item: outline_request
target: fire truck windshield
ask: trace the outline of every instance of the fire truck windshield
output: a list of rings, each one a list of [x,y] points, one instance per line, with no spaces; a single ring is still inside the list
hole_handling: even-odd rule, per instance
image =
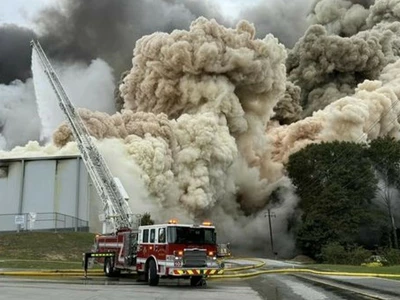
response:
[[[211,228],[199,228],[179,226],[173,227],[168,227],[167,235],[168,243],[175,244],[216,244],[215,230]]]

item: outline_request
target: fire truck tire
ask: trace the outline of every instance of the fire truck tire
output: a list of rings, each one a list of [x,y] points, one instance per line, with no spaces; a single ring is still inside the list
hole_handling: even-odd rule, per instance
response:
[[[197,286],[201,285],[201,282],[203,278],[202,276],[192,276],[190,279],[190,285],[193,286]]]
[[[119,270],[115,270],[113,264],[113,259],[111,258],[107,258],[105,259],[104,268],[104,272],[107,277],[114,277],[119,275]]]
[[[150,286],[157,286],[159,282],[159,275],[157,275],[156,263],[155,262],[153,259],[151,259],[148,264],[147,277],[148,275],[148,282]]]

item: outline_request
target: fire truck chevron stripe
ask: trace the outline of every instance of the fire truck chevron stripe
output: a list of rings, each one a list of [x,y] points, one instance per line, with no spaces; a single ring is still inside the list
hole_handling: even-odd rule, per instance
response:
[[[222,270],[203,270],[194,269],[190,270],[174,270],[173,273],[175,275],[221,275],[225,272]]]

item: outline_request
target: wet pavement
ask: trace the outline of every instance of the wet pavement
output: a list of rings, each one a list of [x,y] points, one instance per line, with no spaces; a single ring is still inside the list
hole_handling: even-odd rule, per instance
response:
[[[24,299],[36,300],[51,299],[63,300],[80,299],[99,299],[103,300],[124,298],[129,299],[154,300],[176,300],[180,299],[203,300],[205,299],[210,300],[258,300],[263,299],[247,283],[240,280],[221,281],[217,280],[209,280],[207,287],[191,287],[188,280],[160,280],[159,286],[155,287],[151,287],[144,283],[137,282],[131,278],[116,279],[112,280],[101,278],[92,278],[88,279],[80,278],[39,278],[39,279],[8,277],[0,277],[0,300],[7,300],[11,299],[15,300]]]

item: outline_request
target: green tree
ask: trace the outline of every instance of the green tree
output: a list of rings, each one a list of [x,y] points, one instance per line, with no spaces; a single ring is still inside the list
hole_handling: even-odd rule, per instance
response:
[[[298,195],[301,199],[300,206],[303,212],[302,221],[298,228],[297,237],[297,243],[304,253],[314,258],[320,254],[322,245],[332,242],[337,242],[343,245],[358,243],[358,232],[361,227],[374,222],[374,216],[372,212],[371,202],[374,197],[376,185],[376,180],[370,160],[365,155],[365,145],[347,142],[333,142],[329,143],[313,144],[290,156],[287,168],[288,174],[296,188]]]
[[[377,197],[384,205],[386,207],[388,224],[392,234],[392,246],[397,249],[399,248],[394,215],[393,210],[396,199],[397,200],[394,192],[400,187],[400,142],[390,137],[384,137],[371,141],[370,146],[366,151],[367,155],[371,161],[376,171],[376,175],[380,180],[377,186]]]
[[[146,213],[144,214],[143,214],[141,218],[141,222],[140,225],[152,225],[154,224],[154,220],[151,219],[151,217],[150,213]]]

